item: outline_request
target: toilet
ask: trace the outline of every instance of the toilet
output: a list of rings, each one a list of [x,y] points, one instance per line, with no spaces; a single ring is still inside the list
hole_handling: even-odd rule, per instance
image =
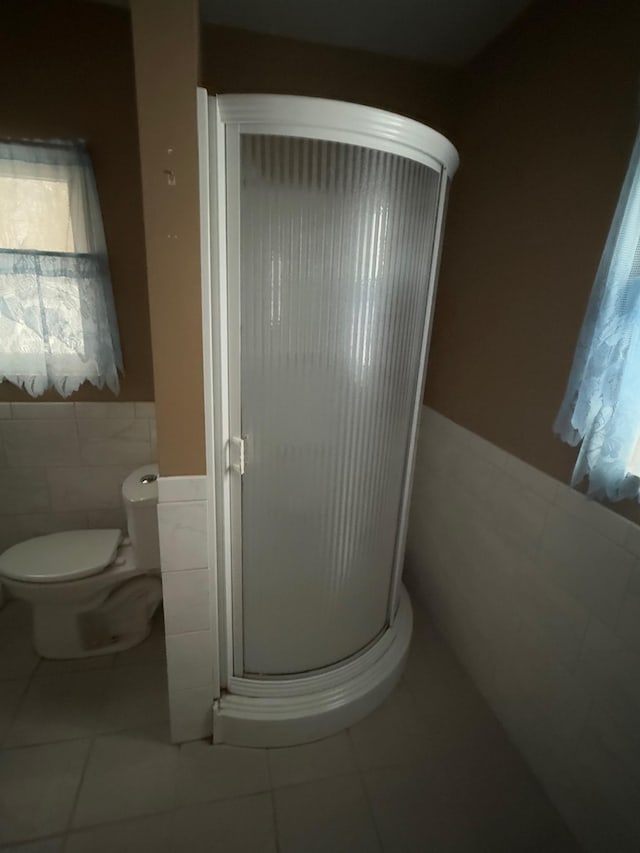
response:
[[[81,658],[122,651],[142,642],[150,633],[152,617],[162,598],[157,513],[158,494],[157,483],[158,465],[147,465],[135,470],[123,481],[122,494],[128,524],[128,538],[119,529],[73,530],[33,538],[15,545],[0,555],[0,582],[13,597],[30,603],[33,613],[34,646],[40,656],[51,659]]]

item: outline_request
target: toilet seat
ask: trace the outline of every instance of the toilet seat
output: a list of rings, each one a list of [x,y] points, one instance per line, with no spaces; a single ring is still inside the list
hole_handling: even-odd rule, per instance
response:
[[[0,555],[0,576],[26,583],[61,583],[89,577],[100,573],[114,561],[122,538],[122,531],[115,529],[105,530],[78,530],[61,532],[33,538],[15,545]]]

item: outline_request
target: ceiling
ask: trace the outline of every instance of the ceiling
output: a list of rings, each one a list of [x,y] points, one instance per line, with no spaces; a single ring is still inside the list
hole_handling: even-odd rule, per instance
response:
[[[518,16],[531,0],[201,0],[202,19],[208,22],[338,46],[355,48],[449,65],[460,65],[472,58]]]
[[[532,0],[200,0],[202,19],[206,22],[326,44],[359,49],[447,65],[461,65],[475,56],[493,39],[509,25]],[[115,5],[129,5],[129,0],[97,0]]]

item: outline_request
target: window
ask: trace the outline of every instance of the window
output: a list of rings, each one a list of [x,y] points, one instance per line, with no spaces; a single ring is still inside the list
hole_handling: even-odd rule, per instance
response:
[[[554,428],[566,442],[580,447],[571,485],[575,485],[589,476],[588,495],[600,499],[619,500],[625,498],[639,498],[640,492],[640,136],[639,132],[598,271],[580,335],[566,394]]]
[[[122,361],[99,200],[89,155],[83,142],[54,141],[48,142],[0,141],[0,381],[8,381],[26,389],[34,397],[53,387],[65,398],[87,380],[97,387],[107,386],[117,395]]]

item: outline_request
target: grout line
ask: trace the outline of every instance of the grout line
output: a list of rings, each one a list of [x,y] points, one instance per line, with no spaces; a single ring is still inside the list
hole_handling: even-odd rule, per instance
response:
[[[33,846],[39,844],[44,841],[54,841],[59,840],[64,844],[60,849],[61,853],[64,853],[64,845],[67,837],[62,833],[58,832],[59,833],[49,834],[32,838],[0,843],[0,851],[7,851],[7,853],[19,853],[23,849],[26,851]]]
[[[75,816],[80,795],[84,782],[88,765],[92,754],[94,745],[96,739],[95,735],[89,739],[86,757],[81,771],[79,777],[75,794],[65,829],[65,840],[64,845],[66,848],[66,838],[72,829],[73,825],[73,820]]]
[[[352,738],[351,729],[353,727],[348,727],[345,732],[356,771],[356,775],[360,783],[361,788],[368,811],[371,820],[381,853],[384,851],[384,846],[378,823],[376,819],[373,807],[366,784],[363,770],[360,765],[355,745]]]
[[[269,793],[270,792],[265,789],[237,795],[202,800],[198,799],[179,804],[175,803],[172,806],[151,811],[145,811],[135,815],[129,815],[108,820],[100,820],[86,825],[68,828],[64,831],[66,835],[73,833],[107,828],[117,825],[121,825],[148,818],[173,815],[198,806],[210,806],[220,803],[227,803],[239,800],[245,800]],[[46,836],[42,836],[31,840],[39,841]],[[0,844],[0,850],[4,849]]]
[[[13,713],[5,734],[2,741],[2,748],[7,749],[12,748],[6,746],[7,739],[26,701],[26,698],[34,682],[36,670],[37,672],[43,659],[38,656],[38,662],[32,669],[26,680],[26,684]],[[28,630],[32,632],[33,628],[31,623]],[[5,607],[11,602],[6,602]],[[17,679],[10,679],[13,681],[22,679]]]
[[[274,785],[270,759],[270,750],[265,748],[268,780],[269,782],[269,791],[271,803],[276,853],[280,853],[280,832],[277,814]]]
[[[37,667],[37,665],[32,672],[31,676],[26,681],[26,683],[17,703],[6,729],[0,748],[3,752],[4,751],[14,748],[6,745],[7,739],[8,739],[26,700],[26,697],[32,683],[33,673]],[[21,679],[11,679],[14,681]]]
[[[273,791],[283,791],[290,790],[294,788],[310,786],[320,782],[325,782],[334,779],[357,776],[359,771],[355,769],[341,770],[337,772],[333,772],[317,776],[301,781],[288,783],[274,786]],[[308,745],[304,743],[289,747],[268,747],[265,749],[286,749],[290,748],[294,749],[298,747]],[[323,738],[319,741],[311,742],[313,743],[320,742],[326,738]],[[330,734],[327,738],[332,737]]]

